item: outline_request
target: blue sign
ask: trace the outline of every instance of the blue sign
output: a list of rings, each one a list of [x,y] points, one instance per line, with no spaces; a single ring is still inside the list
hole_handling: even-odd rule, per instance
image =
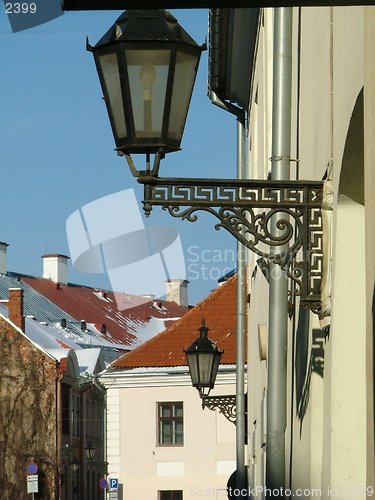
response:
[[[99,483],[99,487],[104,490],[105,488],[106,490],[109,486],[108,482],[105,478],[101,478],[103,479],[100,479]]]
[[[34,475],[38,472],[38,468],[37,464],[36,464],[32,462],[28,464],[26,469],[28,474],[30,475]]]
[[[112,478],[108,481],[110,481],[110,488],[113,489],[118,489],[118,479],[116,478]]]

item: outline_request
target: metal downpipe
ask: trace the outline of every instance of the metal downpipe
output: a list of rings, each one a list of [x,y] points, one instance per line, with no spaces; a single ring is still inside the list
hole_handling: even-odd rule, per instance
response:
[[[245,393],[245,384],[244,380],[245,374],[245,294],[246,272],[246,250],[243,244],[237,241],[237,296],[236,345],[236,444],[236,458],[237,470],[236,483],[237,489],[246,490],[248,482],[247,479],[247,472],[245,464],[245,436],[246,422]],[[245,178],[245,126],[243,117],[238,116],[237,121],[237,178]],[[242,497],[247,499],[247,495]]]
[[[248,490],[247,469],[245,463],[245,431],[246,427],[245,386],[244,380],[245,372],[245,293],[246,271],[246,248],[239,242],[237,242],[237,290],[236,311],[237,315],[236,326],[236,437],[236,488],[241,491]],[[221,108],[233,114],[237,117],[237,178],[245,178],[245,112],[240,108],[230,103],[224,102],[213,92],[209,91],[209,97],[212,103]],[[246,496],[241,496],[238,498],[248,498],[247,493]]]
[[[272,490],[278,490],[278,498],[283,498],[281,488],[285,489],[285,465],[286,461],[285,450],[287,367],[288,292],[288,280],[286,272],[277,264],[273,263],[272,256],[286,251],[285,247],[279,247],[276,252],[271,246],[269,269],[269,318],[267,392],[267,439],[266,462],[266,487]],[[291,90],[292,68],[292,8],[276,8],[274,12],[274,48],[273,87],[271,180],[286,180],[290,179],[291,123]],[[271,230],[273,234],[278,235],[277,221],[283,218],[282,214],[273,218]]]

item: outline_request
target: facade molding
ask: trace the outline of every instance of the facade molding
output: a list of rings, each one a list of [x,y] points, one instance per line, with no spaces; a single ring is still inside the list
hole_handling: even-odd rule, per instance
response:
[[[155,371],[155,368],[151,368],[147,371],[139,372],[133,372],[133,370],[121,370],[102,374],[99,378],[100,382],[108,389],[117,388],[164,387],[191,386],[191,380],[187,367],[180,367],[184,369],[180,371],[165,371],[161,372]],[[215,386],[235,384],[236,378],[235,366],[231,365],[230,371],[219,371],[216,379]]]

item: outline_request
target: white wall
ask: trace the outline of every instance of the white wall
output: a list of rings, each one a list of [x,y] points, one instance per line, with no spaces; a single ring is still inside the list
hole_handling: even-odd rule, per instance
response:
[[[331,329],[325,345],[324,378],[313,371],[311,375],[308,404],[302,422],[296,411],[296,400],[291,398],[294,382],[294,362],[291,351],[293,332],[298,322],[298,313],[295,318],[295,327],[291,326],[288,343],[288,427],[286,435],[287,463],[292,449],[292,468],[285,483],[293,488],[315,488],[313,498],[328,498],[328,486],[336,487],[335,498],[345,498],[362,487],[361,493],[350,498],[365,498],[365,486],[373,484],[374,455],[373,451],[372,296],[374,290],[375,264],[374,196],[375,180],[373,164],[375,156],[374,136],[375,96],[374,31],[375,9],[360,7],[320,8],[302,8],[301,33],[300,104],[293,103],[292,156],[298,160],[300,179],[321,180],[327,169],[331,174],[335,196],[332,235],[324,235],[332,240],[332,306]],[[249,176],[266,177],[270,143],[270,116],[272,33],[271,10],[267,10],[260,33],[249,124]],[[341,170],[349,126],[355,103],[365,81],[366,74],[368,91],[365,87],[365,177],[366,207],[343,198],[338,201]],[[249,369],[248,378],[251,382],[251,395],[249,401],[249,423],[259,422],[263,396],[266,389],[266,363],[257,360],[257,343],[255,336],[259,322],[268,322],[268,287],[259,273],[251,289],[249,316]],[[265,453],[256,437],[254,450],[248,450],[254,459],[252,479],[253,486],[261,484],[261,455]],[[297,98],[297,21],[298,9],[294,9],[293,96]],[[318,317],[310,315],[309,354],[312,346],[311,328],[319,328]],[[292,161],[290,177],[294,178],[295,165]],[[299,123],[299,144],[297,133]]]
[[[366,7],[365,12],[365,81],[364,100],[365,128],[367,132],[364,137],[365,189],[365,206],[366,214],[365,218],[366,230],[366,350],[367,398],[366,413],[367,439],[367,475],[366,484],[375,487],[375,473],[374,428],[374,314],[373,307],[375,276],[375,227],[374,223],[375,201],[373,194],[375,190],[375,172],[373,167],[375,160],[375,143],[374,139],[375,131],[375,60],[374,56],[375,36],[374,30],[375,16],[375,7]]]
[[[206,497],[213,498],[223,498],[228,478],[235,469],[235,426],[217,411],[203,410],[197,391],[191,387],[190,377],[186,374],[177,376],[160,374],[148,377],[120,376],[116,375],[107,374],[102,380],[108,386],[108,447],[109,477],[117,477],[123,488],[123,498],[127,500],[158,500],[157,491],[162,490],[183,490],[184,500]],[[184,446],[158,446],[157,441],[157,402],[182,401],[184,406]],[[217,394],[234,394],[234,372],[228,376],[221,377],[219,373],[215,390]]]
[[[249,277],[249,292],[251,297],[250,306],[248,313],[248,323],[249,325],[248,336],[248,380],[250,381],[248,393],[248,406],[249,452],[249,483],[253,486],[262,486],[264,483],[265,445],[265,426],[266,422],[265,403],[262,404],[265,398],[267,360],[261,360],[259,329],[267,330],[268,316],[268,301],[264,299],[267,296],[268,286],[267,282],[259,267],[254,274],[250,268],[251,273]],[[255,498],[263,498],[260,494]],[[264,346],[266,352],[268,346]]]

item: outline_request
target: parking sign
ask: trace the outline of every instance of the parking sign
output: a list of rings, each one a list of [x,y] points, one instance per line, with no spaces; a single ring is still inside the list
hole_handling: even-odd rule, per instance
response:
[[[112,489],[117,490],[118,488],[118,479],[116,478],[111,478],[109,479],[110,489]]]

